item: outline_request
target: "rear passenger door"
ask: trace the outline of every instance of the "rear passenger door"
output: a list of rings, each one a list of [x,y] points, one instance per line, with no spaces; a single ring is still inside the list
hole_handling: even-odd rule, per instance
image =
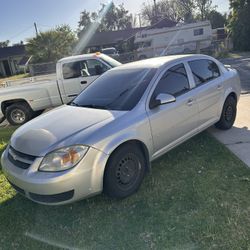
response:
[[[198,109],[196,101],[193,97],[193,91],[190,86],[185,66],[181,63],[166,70],[160,78],[150,98],[150,101],[154,100],[159,94],[170,94],[177,98],[175,102],[158,106],[154,108],[148,108],[148,115],[151,127],[151,132],[153,137],[154,147],[154,157],[160,155],[177,143],[183,140],[191,134],[196,132],[197,127],[198,113]]]
[[[219,115],[219,102],[221,97],[222,91],[223,86],[221,82],[221,73],[218,66],[214,61],[207,59],[199,59],[197,60],[193,60],[188,62],[193,76],[196,87],[195,88],[195,97],[197,101],[199,113],[199,117],[198,124],[199,128],[201,129],[214,123],[217,119]]]

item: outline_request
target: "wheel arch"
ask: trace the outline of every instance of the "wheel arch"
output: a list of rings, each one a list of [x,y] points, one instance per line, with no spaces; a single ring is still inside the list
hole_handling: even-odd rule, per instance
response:
[[[110,154],[109,158],[106,164],[105,168],[106,170],[106,167],[112,154],[113,154],[121,147],[125,145],[131,144],[130,145],[138,147],[142,152],[146,160],[146,170],[148,173],[151,169],[151,165],[150,161],[149,152],[147,146],[141,140],[135,139],[130,139],[121,143],[112,150]]]
[[[31,106],[29,104],[25,99],[9,99],[11,100],[6,100],[1,103],[1,109],[3,114],[6,115],[6,111],[9,106],[16,103],[23,103],[27,104],[30,108],[32,110]]]

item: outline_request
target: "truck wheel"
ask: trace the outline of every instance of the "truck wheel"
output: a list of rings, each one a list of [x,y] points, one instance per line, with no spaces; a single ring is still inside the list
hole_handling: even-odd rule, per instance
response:
[[[25,103],[15,103],[6,108],[6,118],[10,124],[15,126],[17,125],[21,125],[25,123],[31,119],[33,115],[33,112],[29,105]]]
[[[215,124],[216,127],[222,130],[226,130],[230,129],[233,125],[236,117],[237,109],[237,102],[234,97],[230,96],[228,96],[224,104],[220,120]]]
[[[110,157],[107,164],[104,175],[104,193],[110,197],[117,198],[124,198],[136,192],[140,186],[144,177],[145,173],[145,166],[146,164],[144,156],[140,149],[132,144],[125,144],[117,149]]]
[[[145,55],[140,55],[139,58],[139,60],[142,60],[147,59],[147,56]]]

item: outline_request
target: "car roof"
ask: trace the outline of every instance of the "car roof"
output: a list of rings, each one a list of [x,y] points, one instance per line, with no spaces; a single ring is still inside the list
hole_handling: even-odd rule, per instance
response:
[[[176,63],[184,61],[190,59],[212,59],[212,58],[206,55],[198,54],[189,54],[187,55],[173,55],[158,57],[142,60],[125,64],[122,65],[117,68],[112,69],[112,71],[115,70],[120,70],[139,69],[139,68],[143,69],[158,68],[165,64],[170,63],[176,62]]]

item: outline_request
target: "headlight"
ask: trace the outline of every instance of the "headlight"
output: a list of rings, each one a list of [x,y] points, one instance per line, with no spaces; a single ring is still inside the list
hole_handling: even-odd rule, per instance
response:
[[[46,155],[42,161],[39,168],[40,171],[53,172],[66,170],[72,168],[81,161],[83,157],[84,157],[88,150],[88,147],[81,145],[74,145],[76,146],[72,146],[59,149]]]

